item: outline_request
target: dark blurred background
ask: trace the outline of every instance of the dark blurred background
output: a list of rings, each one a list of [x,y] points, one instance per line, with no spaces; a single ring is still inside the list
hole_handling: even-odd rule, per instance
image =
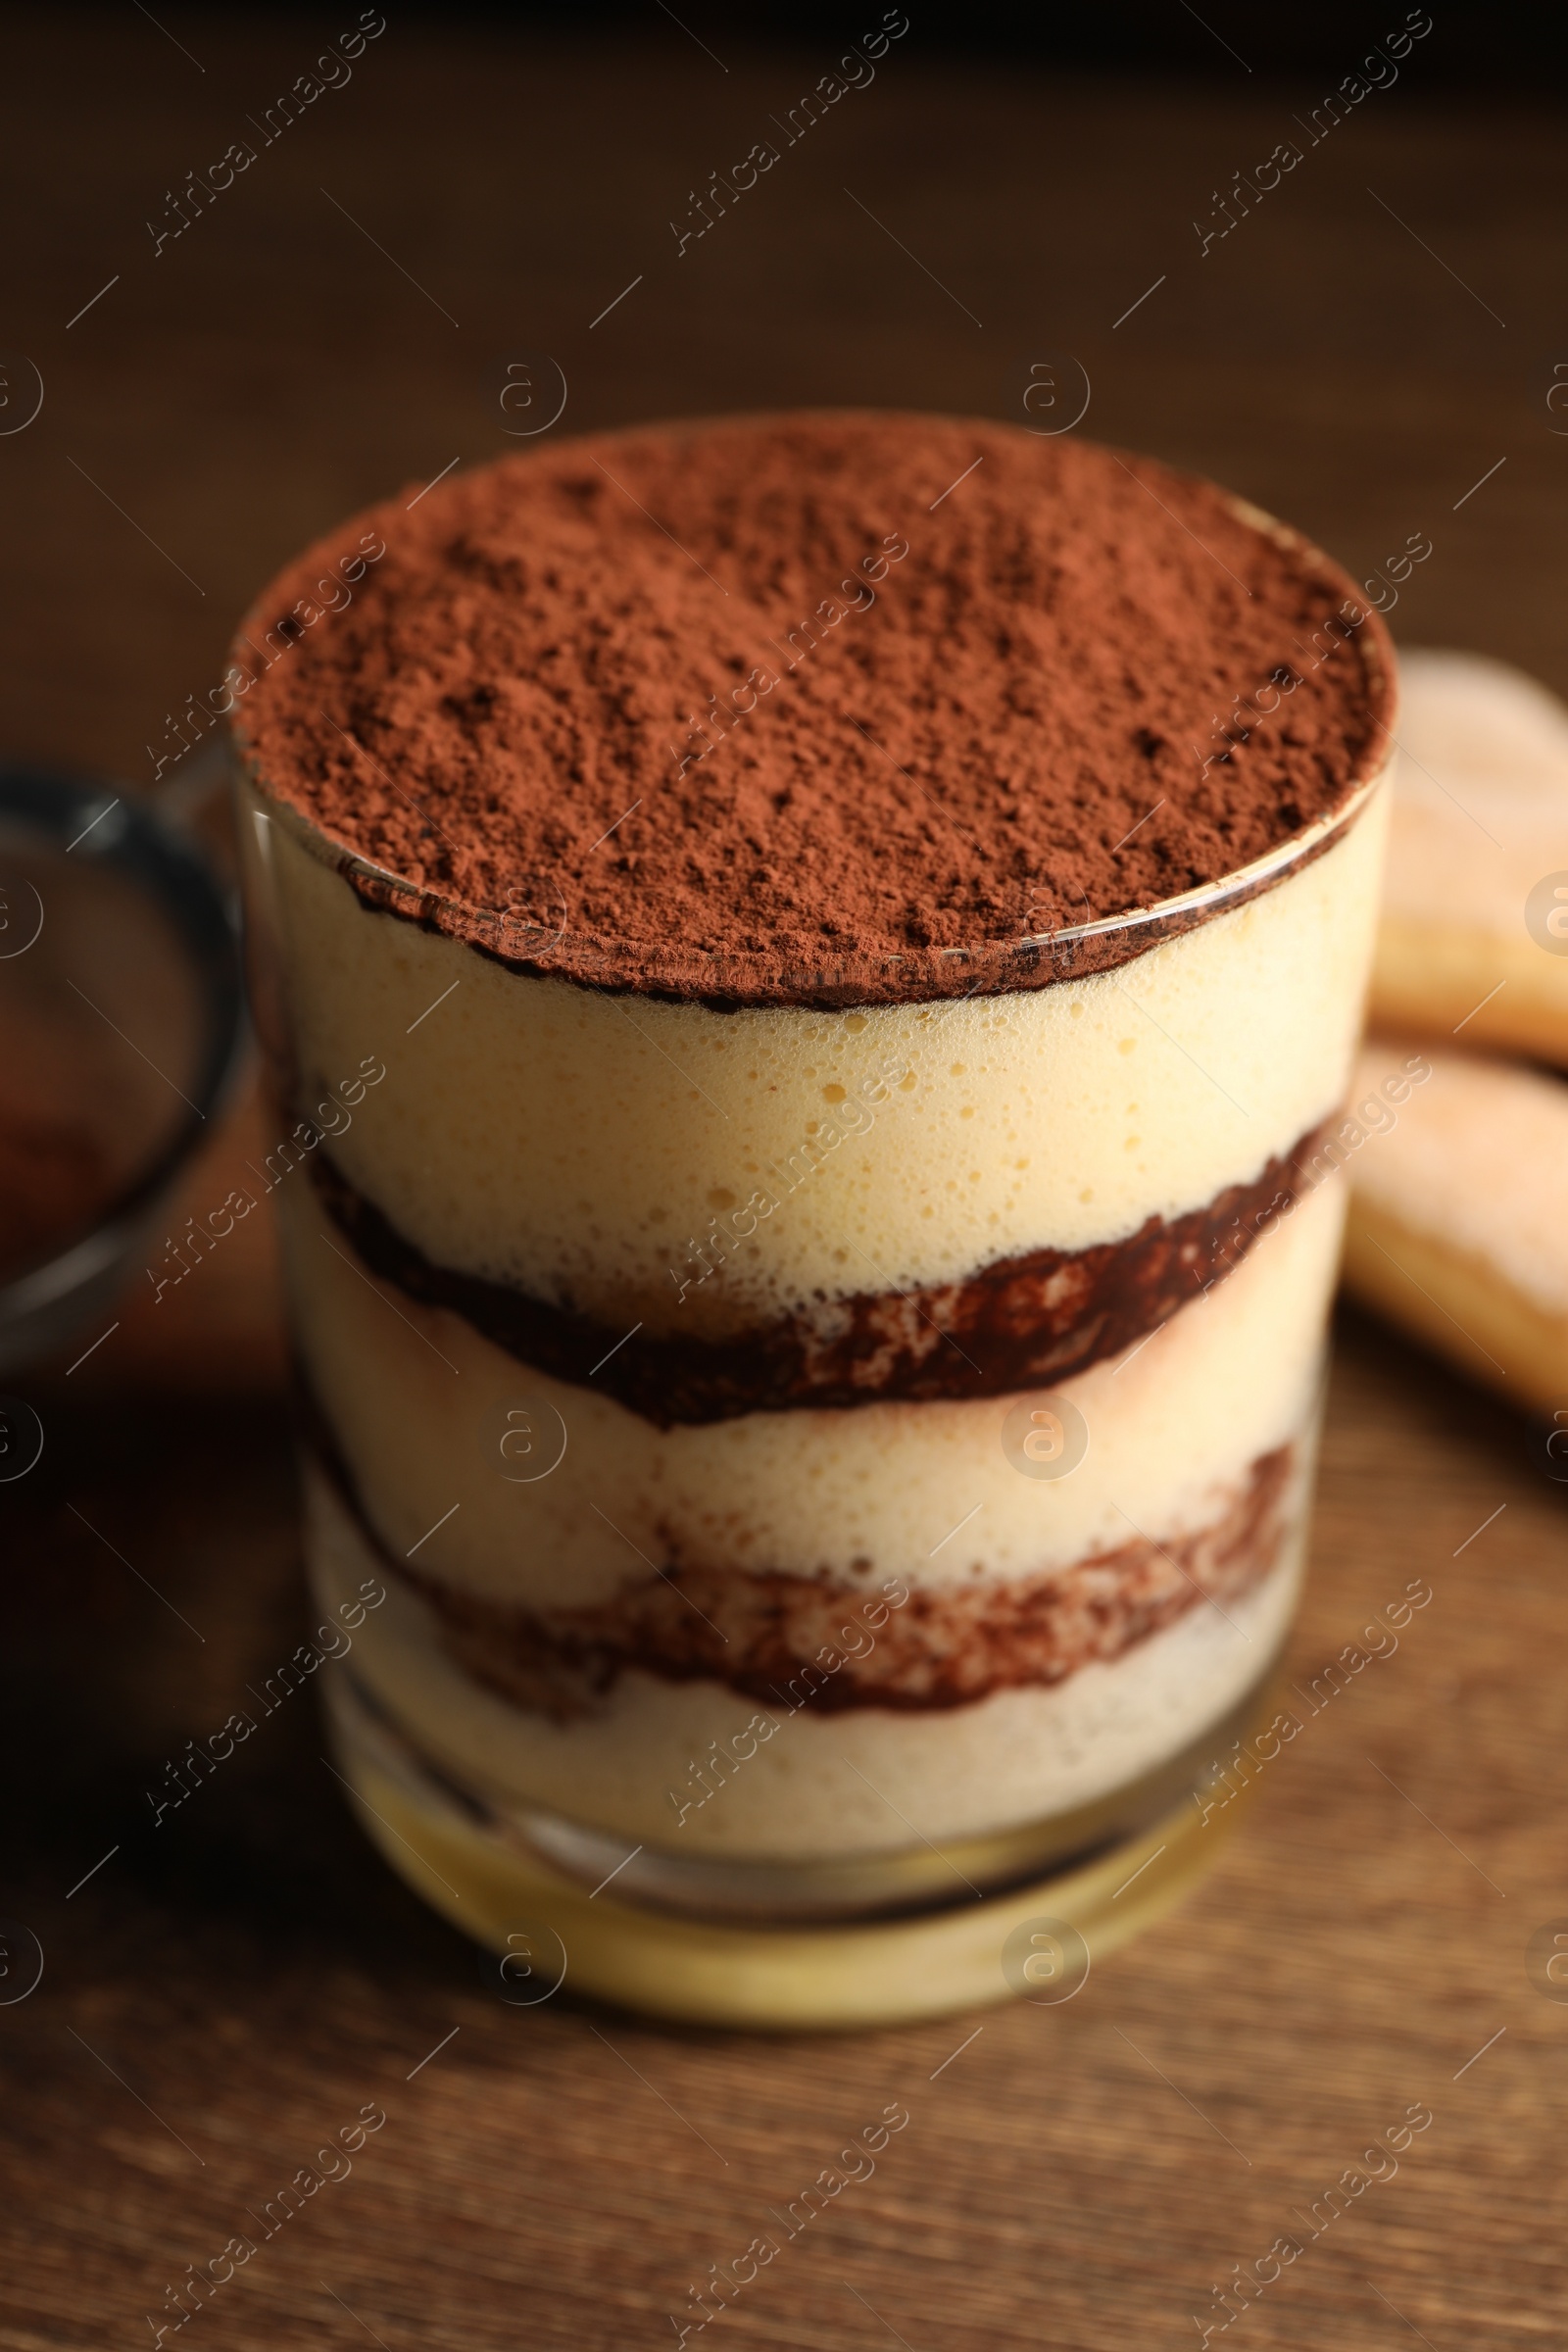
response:
[[[507,448],[497,364],[518,354],[552,354],[570,387],[559,432],[674,413],[799,403],[881,403],[1016,416],[1032,363],[1071,353],[1093,384],[1085,430],[1211,472],[1309,529],[1358,571],[1422,528],[1436,545],[1393,617],[1396,633],[1507,653],[1565,683],[1545,601],[1526,583],[1520,551],[1559,537],[1568,456],[1545,398],[1567,345],[1563,243],[1562,21],[1446,11],[1313,146],[1311,114],[1417,11],[1104,8],[914,11],[864,82],[788,148],[775,124],[885,12],[664,10],[397,12],[331,89],[266,146],[256,125],[360,12],[71,10],[1,18],[9,95],[7,346],[42,372],[42,414],[0,443],[0,506],[9,553],[0,639],[9,746],[150,778],[168,715],[218,678],[231,623],[275,564],[360,503]],[[781,161],[677,259],[694,195],[766,138]],[[236,140],[258,153],[225,192],[188,194]],[[1244,193],[1276,146],[1293,140],[1303,156],[1271,193]],[[1455,514],[1455,502],[1501,457],[1507,465]]]

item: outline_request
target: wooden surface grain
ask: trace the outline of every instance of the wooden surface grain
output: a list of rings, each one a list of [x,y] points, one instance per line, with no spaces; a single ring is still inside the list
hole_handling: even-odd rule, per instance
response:
[[[350,1824],[305,1694],[156,1829],[144,1791],[296,1643],[304,1604],[267,1249],[149,1333],[145,1310],[70,1380],[15,1377],[45,1418],[44,1459],[0,1496],[0,1688],[6,1827],[0,2342],[24,2352],[149,2342],[168,2287],[237,2236],[365,2109],[386,2119],[189,2325],[218,2352],[290,2344],[612,2348],[671,2341],[710,2265],[730,2266],[890,2103],[910,2121],[710,2328],[738,2341],[799,2346],[1179,2346],[1220,2315],[1211,2288],[1268,2252],[1412,2105],[1434,2119],[1227,2332],[1255,2346],[1536,2345],[1563,2334],[1561,2126],[1568,2019],[1530,1942],[1568,1918],[1562,1705],[1568,1518],[1523,1425],[1363,1322],[1348,1320],[1335,1358],[1310,1590],[1290,1667],[1304,1690],[1415,1579],[1434,1596],[1261,1776],[1252,1811],[1197,1896],[1060,2008],[1021,2007],[908,2031],[787,2041],[661,2031],[570,2000],[512,2010],[485,1990],[473,1953],[392,1880]],[[1161,87],[942,60],[910,34],[712,235],[676,262],[667,219],[832,60],[747,55],[701,20],[727,72],[663,20],[635,50],[398,24],[186,233],[154,257],[144,220],[311,61],[307,22],[161,17],[133,13],[2,20],[11,83],[12,343],[43,372],[44,412],[0,445],[9,748],[148,777],[167,711],[218,677],[229,621],[270,566],[359,501],[505,448],[489,367],[499,355],[553,352],[569,382],[567,425],[807,400],[1017,412],[1030,363],[1072,352],[1092,379],[1091,430],[1212,471],[1313,531],[1360,572],[1420,528],[1435,546],[1393,617],[1398,633],[1502,653],[1568,686],[1554,613],[1568,447],[1550,428],[1564,146],[1546,109],[1423,94],[1419,56],[1201,259],[1191,219],[1322,92],[1234,79]],[[30,1944],[42,1946],[43,1981],[18,2000]]]

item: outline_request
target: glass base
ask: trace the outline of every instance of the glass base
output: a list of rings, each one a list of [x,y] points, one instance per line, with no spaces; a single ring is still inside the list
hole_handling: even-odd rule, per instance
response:
[[[744,1924],[688,1916],[625,1899],[609,1878],[596,1887],[508,1837],[442,1780],[341,1680],[327,1699],[334,1748],[370,1840],[413,1889],[455,1926],[499,1955],[495,1989],[521,2006],[546,1999],[561,1986],[661,2019],[727,2028],[781,2031],[853,2029],[931,2018],[1021,1995],[1045,2003],[1070,1998],[1098,1961],[1177,1903],[1206,1870],[1243,1807],[1237,1801],[1205,1814],[1189,1789],[1162,1817],[1023,1884],[852,1925]],[[1255,1695],[1242,1730],[1244,1742],[1272,1718],[1273,1693]]]

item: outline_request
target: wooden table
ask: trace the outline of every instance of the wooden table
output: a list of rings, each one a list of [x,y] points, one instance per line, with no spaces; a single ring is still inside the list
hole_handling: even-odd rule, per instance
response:
[[[1560,2161],[1568,2018],[1531,1938],[1568,1924],[1560,1657],[1568,1641],[1564,1502],[1515,1421],[1361,1322],[1340,1335],[1310,1589],[1291,1669],[1304,1687],[1415,1579],[1434,1596],[1262,1776],[1251,1814],[1198,1896],[1060,2008],[1020,2007],[910,2031],[781,2042],[659,2031],[570,2002],[511,2010],[484,1989],[472,1951],[406,1895],[350,1825],[305,1697],[156,1828],[146,1791],[297,1641],[303,1598],[266,1249],[182,1327],[135,1321],[70,1381],[24,1381],[48,1429],[44,1460],[0,1497],[8,1859],[0,1909],[42,1944],[42,1983],[0,2009],[7,2125],[3,2344],[26,2352],[148,2341],[170,2285],[244,2232],[260,2249],[192,2325],[210,2346],[623,2347],[673,2341],[695,2286],[737,2258],[890,2102],[909,2125],[714,2321],[734,2340],[808,2347],[1178,2346],[1223,2316],[1211,2288],[1290,2235],[1306,2246],[1234,2330],[1255,2346],[1528,2345],[1563,2336]],[[499,354],[553,352],[569,382],[567,424],[806,400],[1016,412],[1030,363],[1071,351],[1093,382],[1092,428],[1220,474],[1366,568],[1419,528],[1436,547],[1394,617],[1406,636],[1499,651],[1568,686],[1551,609],[1568,455],[1544,402],[1556,350],[1550,236],[1567,166],[1555,122],[1526,106],[1424,98],[1419,53],[1201,258],[1191,220],[1322,96],[1317,86],[1111,84],[945,61],[908,35],[710,236],[676,260],[668,220],[833,61],[746,57],[703,21],[729,73],[662,21],[637,51],[390,26],[353,71],[156,257],[144,222],[311,62],[303,19],[249,30],[212,21],[126,13],[11,22],[14,341],[43,371],[44,412],[1,446],[8,734],[14,749],[148,775],[166,711],[218,677],[228,622],[270,565],[365,498],[505,447],[487,367]],[[270,2239],[251,2219],[366,2110],[386,2120]],[[1413,2105],[1434,2120],[1309,2242],[1301,2219]],[[31,1945],[13,1932],[0,1995],[24,1983]]]

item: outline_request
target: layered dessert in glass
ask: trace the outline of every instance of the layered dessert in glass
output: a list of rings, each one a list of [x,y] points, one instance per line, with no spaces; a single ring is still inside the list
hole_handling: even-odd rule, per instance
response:
[[[746,1922],[749,1932],[914,1918],[1033,1886],[1151,1832],[1256,1719],[1296,1600],[1342,1187],[1327,1156],[1358,1031],[1377,904],[1393,674],[1387,636],[1336,567],[1296,533],[1207,483],[1088,444],[912,414],[836,414],[700,422],[586,438],[471,471],[361,515],[283,572],[246,619],[231,669],[259,1018],[280,1095],[276,1167],[307,1436],[310,1565],[324,1605],[382,1590],[330,1691],[349,1777],[400,1789],[404,1827],[446,1823],[555,1918],[539,1889],[576,1890],[600,1920]]]

